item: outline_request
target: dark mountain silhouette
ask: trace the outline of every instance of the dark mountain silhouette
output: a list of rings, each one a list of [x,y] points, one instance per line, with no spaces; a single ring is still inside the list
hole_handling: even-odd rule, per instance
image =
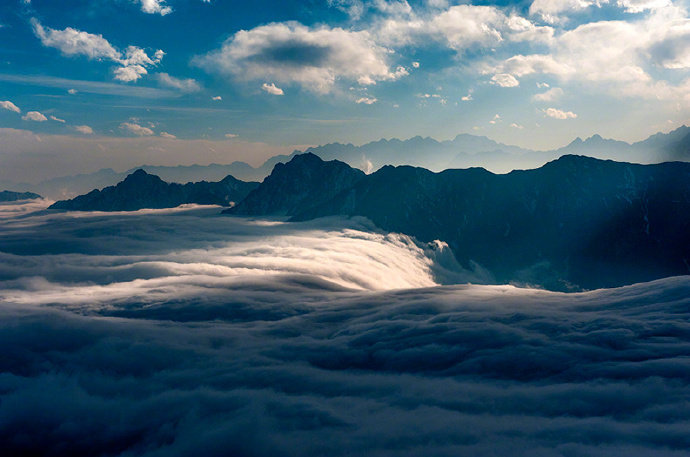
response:
[[[433,171],[439,171],[451,168],[482,167],[497,173],[505,173],[517,169],[536,168],[567,153],[621,161],[641,163],[658,163],[668,161],[690,161],[690,127],[683,126],[668,133],[658,133],[642,141],[631,144],[594,135],[584,140],[578,138],[562,148],[548,151],[538,151],[521,148],[496,142],[486,137],[467,134],[459,134],[452,140],[440,141],[430,138],[414,137],[406,140],[392,139],[383,139],[358,146],[351,144],[333,143],[305,149],[325,160],[339,160],[369,173],[385,165],[407,165],[423,167]],[[243,161],[229,164],[193,165],[185,166],[163,166],[143,165],[122,173],[109,169],[104,169],[91,173],[55,178],[36,183],[0,182],[0,187],[29,189],[51,199],[64,199],[85,193],[92,189],[114,185],[137,169],[143,169],[148,173],[157,175],[167,182],[183,183],[203,180],[215,181],[229,175],[245,181],[260,181],[270,174],[276,164],[287,162],[303,151],[295,151],[291,154],[272,157],[259,167],[253,167]]]
[[[223,212],[241,215],[291,215],[311,209],[332,199],[341,191],[350,188],[366,175],[360,170],[355,169],[342,162],[336,161],[324,161],[315,155],[310,153],[295,156],[288,164],[277,163],[272,172],[259,187],[254,190],[242,201],[235,206]]]
[[[115,186],[107,187],[101,190],[95,190],[70,200],[59,201],[48,208],[53,209],[88,211],[92,210],[109,211],[130,211],[145,208],[163,208],[174,207],[188,203],[221,205],[225,206],[243,199],[259,184],[254,182],[244,182],[229,176],[218,182],[208,182],[204,181],[184,184],[168,183],[156,176],[139,169],[128,176],[121,182]]]
[[[652,165],[639,165],[568,155],[536,169],[497,175],[480,168],[438,172],[407,166],[386,166],[371,175],[363,176],[343,163],[322,161],[312,154],[294,157],[288,164],[276,166],[273,173],[241,203],[226,212],[233,214],[260,215],[288,215],[295,221],[333,215],[366,216],[382,229],[408,234],[427,242],[437,239],[448,242],[459,261],[469,268],[473,261],[490,270],[499,282],[515,281],[560,290],[572,290],[616,286],[690,272],[690,164],[677,162]]]
[[[43,197],[35,193],[29,192],[17,192],[5,190],[0,192],[0,202],[8,202],[24,200],[39,199]]]

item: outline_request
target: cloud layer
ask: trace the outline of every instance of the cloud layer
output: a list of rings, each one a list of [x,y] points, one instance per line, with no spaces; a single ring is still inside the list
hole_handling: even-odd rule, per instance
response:
[[[61,215],[37,213],[35,204],[1,206],[0,339],[5,354],[0,360],[0,440],[11,455],[53,450],[64,454],[166,456],[282,455],[577,456],[639,455],[680,456],[688,449],[690,363],[689,279],[675,278],[623,288],[570,295],[502,286],[453,286],[370,292],[368,284],[393,286],[433,284],[424,249],[401,237],[365,232],[365,221],[321,221],[315,226],[219,217],[209,207],[113,214],[87,213]]]
[[[207,208],[116,214],[22,215],[15,204],[14,216],[4,216],[0,244],[4,253],[0,339],[5,352],[0,362],[0,438],[7,452],[17,454],[59,449],[61,453],[99,455],[182,456],[201,452],[205,455],[504,455],[527,456],[682,455],[688,447],[690,326],[687,319],[690,282],[682,277],[613,290],[569,295],[499,286],[453,286],[380,292],[346,290],[341,285],[398,284],[407,278],[432,285],[419,249],[402,238],[343,229],[341,221],[322,221],[318,227],[214,217]],[[232,281],[232,269],[243,269],[244,280]],[[160,280],[172,274],[176,281]]]

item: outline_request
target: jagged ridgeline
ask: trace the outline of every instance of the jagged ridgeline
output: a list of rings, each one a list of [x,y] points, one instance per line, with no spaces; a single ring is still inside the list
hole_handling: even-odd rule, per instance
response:
[[[168,183],[156,176],[139,169],[132,173],[115,186],[107,187],[101,190],[95,190],[72,199],[59,201],[52,205],[50,209],[74,210],[83,211],[130,211],[146,208],[168,208],[190,203],[227,206],[245,198],[251,190],[257,187],[259,183],[240,181],[229,175],[219,182],[208,182],[204,181],[184,184]]]
[[[567,155],[536,169],[497,175],[480,168],[446,170],[440,173],[407,166],[386,166],[369,176],[338,161],[324,161],[312,153],[295,156],[288,164],[278,164],[270,175],[240,203],[224,213],[241,215],[282,215],[296,221],[334,215],[365,216],[383,229],[412,235],[423,241],[442,240],[448,242],[459,261],[469,268],[475,263],[490,270],[497,282],[514,282],[542,286],[557,290],[573,290],[615,286],[690,273],[690,164],[678,162],[643,165],[600,160],[582,156]]]

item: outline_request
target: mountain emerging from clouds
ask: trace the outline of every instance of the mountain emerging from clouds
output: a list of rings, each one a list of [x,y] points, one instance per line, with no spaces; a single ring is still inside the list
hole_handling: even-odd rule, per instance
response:
[[[128,176],[121,182],[115,186],[107,187],[101,190],[95,190],[70,200],[59,201],[48,208],[52,209],[90,211],[130,211],[145,208],[167,208],[189,203],[226,206],[245,198],[249,192],[258,186],[258,183],[241,181],[229,175],[219,182],[208,182],[204,181],[184,184],[168,183],[156,176],[139,169]]]
[[[41,196],[35,193],[29,192],[18,192],[3,190],[5,191],[0,191],[0,202],[8,202],[24,200],[30,200],[43,198]]]
[[[568,154],[537,169],[497,175],[480,168],[444,171],[440,173],[409,166],[386,166],[368,176],[338,161],[323,161],[312,153],[295,156],[288,164],[276,166],[272,174],[243,201],[225,213],[242,215],[285,215],[296,221],[334,215],[365,216],[384,230],[409,234],[424,242],[446,241],[464,267],[488,269],[497,281],[537,285],[557,290],[574,290],[616,286],[670,276],[690,273],[690,164],[677,162],[652,165],[642,165],[601,160]]]

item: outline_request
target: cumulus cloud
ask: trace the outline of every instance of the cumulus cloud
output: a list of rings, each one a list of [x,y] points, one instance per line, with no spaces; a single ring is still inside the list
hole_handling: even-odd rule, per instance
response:
[[[460,53],[473,48],[490,48],[505,42],[531,41],[536,42],[548,41],[554,33],[551,27],[535,25],[527,19],[515,14],[506,14],[502,9],[491,6],[465,5],[456,5],[427,17],[414,16],[403,18],[387,18],[377,25],[376,35],[381,42],[390,46],[401,46],[425,43],[430,39],[435,40]]]
[[[261,87],[263,91],[273,95],[284,95],[284,91],[280,88],[275,85],[275,83],[263,83]]]
[[[47,121],[47,117],[41,113],[37,111],[29,111],[21,118],[24,120],[29,121],[42,122]]]
[[[563,96],[564,92],[561,88],[555,87],[551,88],[545,92],[533,95],[533,101],[544,102],[549,102],[557,100]]]
[[[171,88],[187,93],[197,92],[201,90],[200,84],[195,80],[191,78],[183,79],[178,78],[171,76],[167,73],[157,73],[156,77],[161,85],[167,87]]]
[[[78,132],[85,135],[90,135],[94,133],[93,129],[90,126],[86,125],[78,125],[73,128]]]
[[[373,104],[377,102],[377,99],[373,97],[361,97],[360,99],[359,97],[356,101],[357,104],[364,104],[369,105]]]
[[[163,138],[170,139],[175,139],[178,138],[174,135],[167,132],[160,132],[159,136]]]
[[[577,118],[577,114],[570,111],[565,111],[554,108],[548,108],[543,110],[544,114],[549,117],[556,119],[563,120]]]
[[[0,108],[5,109],[9,111],[13,111],[16,113],[20,113],[22,112],[17,105],[8,100],[3,100],[5,101],[0,101]]]
[[[222,97],[220,96],[213,96],[212,99],[214,101],[222,101]]]
[[[337,277],[340,267],[344,280],[374,282],[378,274],[391,285],[426,271],[408,240],[358,230],[365,227],[325,221],[303,225],[218,217],[208,209],[186,209],[118,214],[34,214],[0,219],[0,295],[0,343],[5,350],[0,361],[0,439],[8,455],[32,455],[51,448],[70,455],[205,455],[430,455],[593,456],[628,455],[681,456],[690,444],[687,434],[690,282],[686,276],[611,290],[564,294],[502,286],[462,285],[386,291],[349,290],[317,276]],[[228,278],[228,264],[246,276],[241,282]]]
[[[220,49],[195,59],[196,63],[209,71],[217,72],[241,80],[254,80],[269,79],[281,84],[297,84],[309,90],[319,93],[329,93],[337,80],[353,80],[363,85],[370,85],[383,80],[394,80],[408,73],[399,69],[391,71],[387,62],[388,51],[377,44],[368,31],[352,31],[324,26],[318,27],[308,27],[295,22],[270,24],[238,32],[226,41]]]
[[[227,132],[224,136],[229,139],[236,138],[239,136],[238,134],[228,133]]]
[[[92,34],[69,27],[63,30],[58,30],[45,27],[33,17],[31,21],[35,33],[44,46],[51,47],[58,49],[66,56],[73,56],[82,55],[92,60],[107,60],[117,63],[121,67],[114,69],[114,79],[126,82],[136,81],[147,73],[147,67],[158,64],[165,54],[162,50],[157,50],[152,58],[141,48],[134,46],[128,46],[123,53],[115,48],[101,35]]]
[[[515,55],[488,69],[484,72],[511,74],[516,77],[545,74],[554,76],[563,82],[587,82],[591,87],[606,91],[616,96],[637,97],[648,99],[689,99],[690,93],[687,89],[690,80],[667,75],[669,81],[663,80],[664,75],[659,73],[659,68],[682,69],[690,67],[690,54],[685,44],[690,36],[690,21],[685,10],[669,5],[658,9],[636,21],[608,20],[588,22],[558,34],[548,43],[549,53],[521,54]],[[600,43],[609,43],[604,48]]]
[[[124,122],[120,124],[120,129],[124,130],[127,132],[137,136],[149,136],[154,135],[154,131],[150,128],[142,126],[134,122]]]
[[[515,87],[519,86],[519,82],[513,75],[509,74],[497,74],[491,77],[491,83],[497,85],[501,87]]]
[[[63,119],[57,118],[56,116],[50,115],[49,118],[54,121],[62,123],[63,123],[67,122]]]
[[[0,101],[0,108],[15,112],[15,113],[19,113],[21,112],[20,108],[10,101]]]
[[[171,7],[167,6],[165,0],[134,0],[141,4],[141,10],[146,13],[151,14],[160,14],[161,16],[165,16],[173,11]]]

